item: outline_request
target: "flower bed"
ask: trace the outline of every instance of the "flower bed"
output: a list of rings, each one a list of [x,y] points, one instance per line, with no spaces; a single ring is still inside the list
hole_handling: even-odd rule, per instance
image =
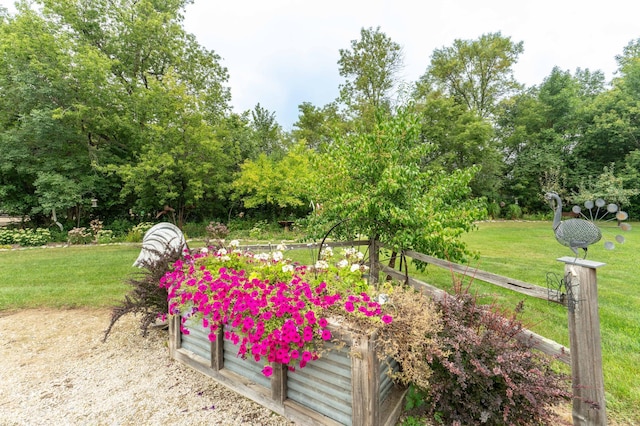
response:
[[[388,363],[380,361],[376,352],[377,331],[393,321],[381,305],[366,292],[367,286],[362,276],[361,256],[355,250],[345,251],[345,258],[331,266],[329,251],[325,251],[325,258],[312,267],[297,265],[285,260],[280,251],[269,254],[254,255],[248,252],[219,250],[199,253],[177,263],[173,271],[163,278],[162,285],[168,289],[170,301],[170,353],[173,358],[188,365],[276,412],[298,423],[307,424],[377,425],[392,424],[400,414],[404,389],[394,386],[387,374]]]

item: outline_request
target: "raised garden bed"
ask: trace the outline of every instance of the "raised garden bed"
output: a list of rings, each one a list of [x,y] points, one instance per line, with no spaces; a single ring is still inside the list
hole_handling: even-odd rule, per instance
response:
[[[237,357],[238,348],[224,338],[220,329],[213,343],[208,339],[209,331],[195,321],[187,321],[188,335],[180,331],[180,317],[176,316],[169,320],[169,350],[172,358],[191,367],[207,376],[298,424],[311,425],[342,425],[365,426],[394,425],[400,414],[405,390],[395,386],[386,373],[388,364],[378,360],[374,350],[374,340],[353,331],[347,331],[333,324],[332,334],[340,344],[326,342],[325,348],[332,349],[323,353],[320,359],[308,363],[306,367],[291,372],[281,364],[273,363],[273,376],[265,377],[261,372],[264,364]]]

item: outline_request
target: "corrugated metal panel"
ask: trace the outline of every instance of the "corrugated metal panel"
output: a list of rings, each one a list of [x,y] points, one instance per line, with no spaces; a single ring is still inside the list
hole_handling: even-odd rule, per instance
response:
[[[379,402],[382,403],[385,401],[392,391],[394,386],[393,382],[387,373],[389,366],[387,362],[382,362],[380,366],[380,380],[379,378],[380,385]],[[399,365],[396,361],[392,359],[389,363],[393,371],[399,371]]]
[[[242,376],[268,389],[271,389],[271,385],[270,378],[266,377],[262,373],[265,363],[263,362],[258,363],[252,358],[248,356],[246,359],[239,358],[237,354],[238,352],[238,346],[234,345],[231,341],[224,339],[223,349],[224,353],[224,368]]]
[[[191,319],[186,322],[185,327],[191,332],[187,335],[181,333],[181,341],[180,346],[185,349],[189,350],[202,357],[210,361],[211,358],[211,343],[208,338],[210,331],[208,328],[204,328],[198,320]]]
[[[287,397],[296,402],[343,424],[352,425],[352,409],[351,360],[348,355],[348,348],[335,349],[335,347],[329,352],[324,354],[320,360],[309,362],[305,367],[289,373],[287,383]],[[332,346],[325,342],[325,348]]]

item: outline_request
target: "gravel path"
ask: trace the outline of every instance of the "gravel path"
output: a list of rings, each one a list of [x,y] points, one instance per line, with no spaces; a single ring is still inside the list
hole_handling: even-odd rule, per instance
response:
[[[56,426],[61,425],[261,425],[292,425],[287,420],[196,372],[170,359],[168,355],[166,331],[152,330],[147,339],[140,336],[137,317],[127,316],[118,321],[106,343],[102,343],[103,331],[109,323],[110,310],[28,310],[12,312],[0,312],[0,358],[2,362],[0,384],[0,425]]]

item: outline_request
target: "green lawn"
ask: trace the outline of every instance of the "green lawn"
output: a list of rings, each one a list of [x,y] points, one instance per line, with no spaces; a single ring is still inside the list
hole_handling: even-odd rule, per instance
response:
[[[105,245],[103,246],[74,246],[44,249],[40,248],[8,251],[0,251],[0,310],[47,307],[58,308],[86,307],[95,308],[111,307],[121,299],[128,289],[123,279],[139,269],[131,267],[140,250],[139,246],[131,245]]]
[[[128,289],[123,280],[138,270],[131,265],[139,253],[139,245],[108,245],[104,246],[77,246],[58,248],[0,251],[0,310],[45,307],[62,308],[75,307],[110,308],[121,299]],[[607,252],[600,243],[590,248],[588,259],[607,263],[597,270],[605,384],[609,419],[615,424],[640,424],[640,278],[638,270],[640,247],[639,224],[634,224],[634,230],[626,234],[627,242]],[[464,237],[471,249],[479,252],[480,260],[471,262],[468,277],[458,277],[472,283],[472,290],[484,296],[484,300],[495,300],[511,308],[525,296],[492,286],[472,279],[474,268],[488,271],[545,286],[547,273],[552,272],[562,276],[564,265],[556,258],[572,255],[571,251],[556,242],[549,222],[497,222],[479,224],[479,229]],[[526,297],[523,321],[527,327],[546,337],[568,346],[567,314],[564,306]],[[429,266],[419,279],[444,288],[450,288],[452,280],[450,271]],[[301,260],[311,259],[312,255],[309,249],[287,253]],[[614,231],[604,230],[605,238],[614,239]]]

